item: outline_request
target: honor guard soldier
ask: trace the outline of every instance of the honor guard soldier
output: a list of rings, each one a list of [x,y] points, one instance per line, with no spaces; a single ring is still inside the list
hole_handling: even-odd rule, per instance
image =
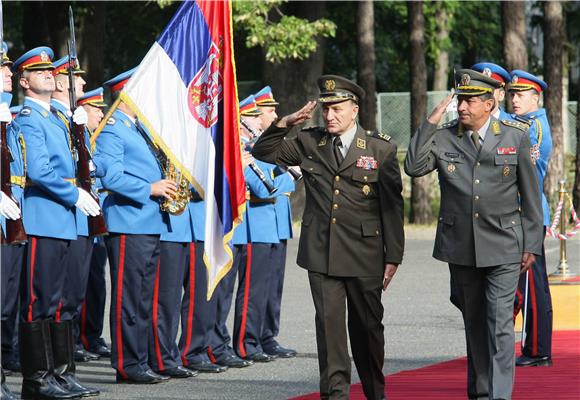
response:
[[[160,249],[160,236],[170,229],[168,215],[159,208],[164,199],[172,200],[177,190],[175,182],[163,178],[162,168],[151,138],[137,118],[136,113],[122,100],[97,138],[95,160],[104,165],[106,173],[101,180],[103,187],[110,192],[104,201],[103,208],[109,232],[106,243],[111,273],[111,308],[112,366],[117,372],[116,378],[118,383],[150,384],[170,379],[152,371],[149,365],[148,343],[152,322],[152,302]],[[133,73],[134,68],[104,83],[117,97]]]
[[[309,119],[316,103],[310,101],[300,110],[275,122],[262,135],[254,146],[253,155],[258,159],[284,166],[299,165],[304,175],[306,202],[302,223],[297,263],[307,270],[316,314],[315,318],[319,365],[321,398],[348,398],[351,373],[351,362],[348,351],[347,322],[347,304],[348,308],[348,328],[353,358],[362,383],[364,393],[367,399],[383,399],[385,395],[382,369],[384,361],[383,307],[381,301],[381,290],[387,287],[402,260],[404,242],[402,185],[396,147],[388,135],[364,130],[357,122],[358,104],[365,94],[363,89],[350,80],[334,75],[320,76],[318,81],[325,128],[305,128],[292,138],[285,137],[292,127]]]
[[[551,351],[553,314],[550,290],[546,267],[545,250],[542,243],[542,253],[536,258],[535,263],[527,274],[521,276],[516,294],[514,316],[522,309],[525,316],[525,340],[522,346],[522,355],[516,359],[516,366],[552,366]],[[544,182],[552,149],[552,137],[545,109],[539,107],[541,93],[549,86],[544,81],[527,72],[514,69],[508,89],[514,112],[515,119],[529,126],[529,136],[532,146],[531,153],[535,166],[541,196],[543,215],[544,236],[546,227],[550,225],[550,209],[544,191]],[[527,304],[523,304],[527,298]]]
[[[111,357],[111,351],[102,337],[103,329],[106,298],[106,282],[105,269],[107,258],[106,246],[103,236],[94,237],[86,294],[82,306],[79,325],[80,333],[80,342],[88,352],[107,358]],[[98,88],[87,92],[77,99],[77,106],[82,106],[86,113],[88,121],[86,127],[91,137],[104,117],[104,109],[108,105],[104,102],[103,87]],[[95,184],[99,190],[99,200],[101,207],[106,196],[98,177]]]
[[[220,366],[231,368],[239,368],[248,367],[254,363],[251,361],[242,359],[235,352],[231,343],[231,337],[226,324],[231,308],[236,278],[240,269],[248,262],[248,257],[251,257],[251,248],[248,255],[248,247],[250,236],[248,224],[249,190],[246,193],[246,206],[240,223],[235,227],[232,242],[233,263],[231,268],[218,284],[210,302],[215,303],[216,317],[215,324],[209,335],[209,346],[208,353],[212,362]],[[242,150],[242,166],[245,176],[248,172],[249,166],[254,160],[250,153]],[[241,141],[243,146],[244,139],[242,136]],[[248,184],[246,181],[246,188]]]
[[[100,391],[82,386],[75,377],[74,345],[71,321],[61,319],[71,247],[77,236],[78,228],[76,214],[77,208],[85,215],[97,216],[101,209],[88,192],[76,186],[75,163],[69,133],[50,105],[50,98],[55,89],[52,60],[53,52],[49,47],[38,47],[22,55],[14,64],[13,69],[20,74],[20,85],[24,91],[25,98],[22,109],[16,120],[23,133],[26,147],[26,165],[27,175],[23,207],[24,226],[29,238],[26,267],[21,288],[20,334],[19,341],[23,380],[22,397],[26,399],[39,398],[62,399],[96,395]]]
[[[459,118],[438,128],[438,124],[452,98],[452,94],[442,101],[412,137],[405,161],[405,171],[412,177],[421,177],[437,169],[441,191],[441,206],[433,256],[438,260],[449,263],[451,277],[463,316],[466,334],[468,365],[468,399],[510,399],[512,395],[514,370],[514,348],[513,303],[519,275],[534,263],[534,254],[541,254],[541,206],[536,176],[530,155],[530,144],[526,125],[514,121],[498,120],[491,115],[495,103],[492,92],[500,86],[497,80],[473,70],[463,69],[456,72]]]
[[[75,361],[80,362],[86,362],[99,359],[98,355],[87,351],[80,343],[79,322],[87,285],[93,248],[93,238],[89,237],[88,221],[87,217],[78,208],[76,212],[77,230],[77,239],[71,242],[69,250],[67,277],[65,283],[63,302],[61,309],[61,319],[67,321],[72,321],[75,349],[74,353]],[[66,56],[54,62],[52,73],[55,78],[55,90],[52,95],[51,105],[63,126],[67,131],[70,138],[71,153],[76,155],[76,150],[73,146],[73,127],[71,127],[71,120],[72,112],[70,108],[69,85],[69,70],[70,66],[69,57]],[[86,83],[82,76],[86,72],[77,66],[73,70],[75,86],[75,93],[81,96],[84,94],[83,88]],[[75,111],[75,119],[78,125],[86,125],[88,119],[86,111],[81,107],[77,107]],[[88,132],[85,139],[85,145],[90,148]]]
[[[277,189],[274,185],[274,171],[275,165],[258,161],[254,161],[244,172],[244,177],[250,193],[250,198],[248,204],[248,222],[249,234],[248,255],[246,264],[241,263],[238,273],[238,289],[236,294],[233,343],[238,356],[244,359],[256,362],[266,362],[273,361],[278,356],[266,354],[261,344],[262,329],[266,312],[272,267],[270,263],[274,246],[280,242],[277,233],[275,207]],[[259,117],[261,111],[257,108],[254,96],[252,95],[240,102],[241,134],[241,139],[246,151],[250,151],[254,139],[259,133],[262,127]]]
[[[513,118],[501,107],[504,101],[506,94],[506,86],[511,80],[510,74],[502,67],[496,64],[488,62],[481,62],[472,66],[472,69],[485,75],[499,82],[500,86],[493,91],[495,103],[494,107],[492,111],[492,116],[500,121],[505,119],[509,120]]]
[[[6,385],[4,369],[11,371],[21,371],[16,350],[16,327],[18,296],[22,269],[25,261],[26,251],[26,240],[8,243],[6,227],[7,220],[17,221],[22,219],[21,208],[25,181],[24,144],[23,138],[19,128],[12,120],[12,115],[9,107],[12,97],[12,78],[13,74],[11,70],[12,62],[7,55],[8,45],[2,41],[2,58],[0,62],[0,71],[2,90],[0,94],[0,122],[5,130],[6,140],[2,147],[2,158],[7,157],[9,161],[9,171],[1,170],[3,178],[10,181],[12,198],[2,191],[0,205],[0,215],[2,226],[1,271],[0,275],[1,283],[1,344],[2,350],[1,391],[1,398],[10,400],[15,398]],[[8,154],[3,154],[6,149]],[[8,173],[9,177],[3,176]]]
[[[290,194],[296,190],[294,180],[286,168],[276,167],[274,171],[275,178],[274,186],[278,188],[275,205],[276,223],[279,243],[273,244],[271,262],[271,274],[266,311],[262,330],[261,343],[265,353],[283,358],[290,358],[296,356],[296,351],[280,345],[276,339],[279,333],[281,304],[283,289],[286,258],[287,241],[292,238],[292,215],[290,201]],[[274,98],[270,86],[266,86],[254,95],[258,109],[263,113],[257,117],[262,121],[263,128],[269,127],[278,117],[275,109],[279,104]]]

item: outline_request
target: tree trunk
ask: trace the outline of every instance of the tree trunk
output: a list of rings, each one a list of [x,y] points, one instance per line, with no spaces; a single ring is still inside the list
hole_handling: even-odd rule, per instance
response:
[[[575,176],[573,189],[572,193],[573,197],[573,201],[574,207],[577,213],[580,213],[580,77],[577,82],[577,95],[576,122],[576,135],[575,168]]]
[[[515,69],[528,70],[527,39],[525,17],[525,1],[501,1],[502,13],[503,49],[506,71],[511,71]],[[508,112],[514,112],[510,101],[506,101],[506,107]]]
[[[89,2],[84,4],[86,4],[87,10],[80,19],[79,30],[77,34],[77,45],[79,53],[79,61],[82,68],[88,72],[85,77],[87,90],[91,90],[101,85],[103,81],[104,73],[104,64],[105,40],[94,40],[94,38],[105,38],[106,16],[106,8],[107,2]]]
[[[544,77],[549,86],[544,95],[544,101],[551,130],[553,147],[547,175],[544,184],[544,191],[549,200],[558,187],[558,180],[565,179],[564,164],[564,133],[562,117],[563,111],[563,63],[564,47],[566,38],[564,17],[561,3],[556,1],[546,1],[544,5]]]
[[[304,60],[289,60],[276,64],[265,61],[264,68],[264,82],[271,86],[275,97],[281,103],[277,109],[278,115],[282,116],[297,110],[309,100],[317,99],[319,92],[317,85],[317,78],[323,74],[325,38],[317,38],[318,47],[316,52]],[[288,15],[294,15],[312,20],[321,18],[325,16],[326,2],[291,2],[284,4],[284,12]],[[294,218],[300,218],[304,209],[305,193],[303,183],[298,183],[295,192],[291,197],[292,209]],[[311,124],[318,124],[315,117]]]
[[[360,102],[359,121],[365,129],[372,130],[376,130],[376,90],[375,67],[375,46],[374,23],[374,3],[370,0],[363,0],[358,3],[357,24],[357,38],[358,84],[365,90],[366,94],[365,98]]]
[[[444,91],[448,89],[449,57],[449,53],[446,46],[449,36],[449,17],[444,2],[437,1],[433,3],[436,8],[435,19],[436,17],[436,42],[440,44],[439,52],[435,61],[435,65],[433,83],[433,91]]]
[[[411,88],[411,129],[412,135],[416,131],[426,116],[427,96],[427,71],[425,57],[425,24],[423,12],[423,1],[407,1],[410,45],[409,60]],[[426,224],[431,222],[433,218],[433,214],[431,208],[431,188],[432,180],[427,177],[413,179],[411,189],[411,207],[409,220],[411,223]]]

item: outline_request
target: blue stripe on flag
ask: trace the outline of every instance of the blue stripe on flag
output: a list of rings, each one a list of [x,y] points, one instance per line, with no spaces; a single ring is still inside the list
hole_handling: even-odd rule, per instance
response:
[[[224,159],[224,141],[223,118],[219,118],[216,124],[211,129],[216,155],[215,162],[214,195],[218,208],[218,212],[224,228],[224,234],[230,232],[233,226],[230,196],[230,188],[228,180],[225,174]],[[223,115],[223,100],[219,102],[218,109],[218,115]]]
[[[203,14],[198,6],[196,1],[186,1],[181,6],[157,41],[167,54],[176,66],[183,81],[187,87],[195,75],[207,61],[207,57],[211,42],[210,32]]]

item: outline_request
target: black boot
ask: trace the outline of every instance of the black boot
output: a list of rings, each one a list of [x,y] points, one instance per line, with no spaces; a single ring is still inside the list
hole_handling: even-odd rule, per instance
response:
[[[21,399],[32,399],[36,400],[53,399],[72,399],[80,397],[66,390],[59,384],[54,376],[54,369],[52,347],[49,324],[49,320],[41,320],[28,323],[22,322],[19,325],[19,334],[20,360],[23,377]]]
[[[98,389],[86,387],[79,382],[75,375],[76,369],[74,355],[74,342],[71,321],[63,321],[61,322],[51,321],[50,326],[52,341],[55,376],[58,382],[68,391],[81,397],[97,396],[100,393]]]
[[[1,371],[1,384],[0,389],[1,393],[0,398],[3,400],[15,400],[16,398],[8,388],[5,382],[5,376],[3,368]]]

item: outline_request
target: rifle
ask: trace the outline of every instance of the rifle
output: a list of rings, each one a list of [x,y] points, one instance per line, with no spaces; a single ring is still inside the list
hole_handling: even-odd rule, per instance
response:
[[[12,193],[10,166],[12,158],[7,142],[7,123],[2,121],[0,128],[0,151],[1,155],[0,168],[2,172],[0,180],[0,186],[3,193],[20,207],[19,203],[15,198]],[[2,243],[15,244],[25,243],[27,240],[27,236],[25,232],[22,217],[18,219],[13,220],[6,218],[6,229],[5,236],[1,237]],[[3,38],[3,14],[2,3],[0,0],[0,66],[4,57],[4,50],[2,46]],[[0,70],[0,92],[3,92],[3,75]]]
[[[70,125],[71,127],[71,137],[74,147],[77,164],[77,180],[79,187],[91,194],[94,200],[99,204],[99,199],[92,186],[91,165],[91,155],[86,145],[85,126],[75,124],[71,117]],[[70,109],[73,114],[76,108],[76,96],[74,71],[78,64],[78,60],[76,50],[76,46],[74,26],[74,18],[72,8],[73,7],[69,6],[69,21],[70,39],[68,45],[69,66],[68,71]],[[107,227],[102,213],[96,216],[88,216],[88,220],[89,236],[99,236],[107,233]]]

